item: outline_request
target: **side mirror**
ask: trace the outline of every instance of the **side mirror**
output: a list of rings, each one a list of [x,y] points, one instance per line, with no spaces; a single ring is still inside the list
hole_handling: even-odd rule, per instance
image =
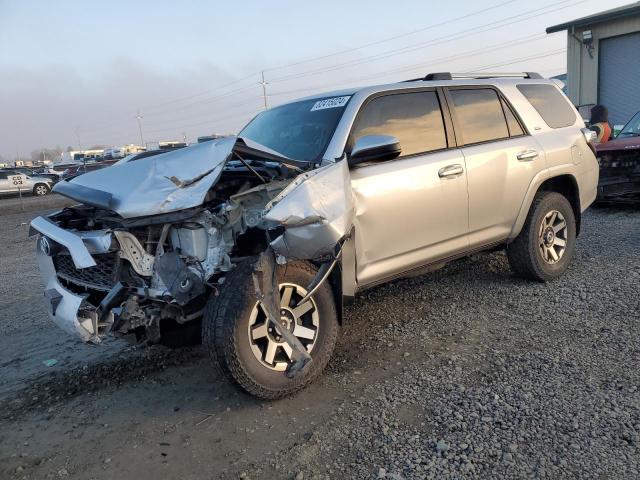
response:
[[[366,135],[357,140],[348,158],[349,165],[352,166],[362,162],[390,160],[399,156],[401,152],[401,147],[398,139],[394,136],[382,135]]]

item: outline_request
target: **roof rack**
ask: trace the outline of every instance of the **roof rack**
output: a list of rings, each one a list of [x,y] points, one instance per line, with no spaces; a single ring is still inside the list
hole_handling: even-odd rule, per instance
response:
[[[462,73],[440,72],[430,73],[424,77],[407,80],[407,82],[418,81],[449,80],[461,78],[479,79],[500,78],[515,78],[538,79],[544,79],[541,75],[535,72],[504,73]]]

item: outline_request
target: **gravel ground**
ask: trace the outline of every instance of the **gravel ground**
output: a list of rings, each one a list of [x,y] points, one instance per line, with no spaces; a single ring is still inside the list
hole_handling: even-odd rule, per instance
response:
[[[512,277],[504,254],[478,255],[455,263],[436,273],[396,282],[365,292],[348,311],[333,363],[315,384],[291,399],[263,403],[238,392],[209,368],[200,349],[176,350],[114,346],[104,350],[62,343],[45,354],[68,354],[65,364],[34,369],[12,368],[13,344],[64,341],[44,317],[44,310],[30,302],[40,295],[33,263],[24,256],[26,276],[17,276],[12,292],[30,292],[28,309],[18,300],[0,305],[0,375],[14,378],[0,393],[0,478],[239,478],[330,479],[497,478],[640,478],[640,290],[640,210],[591,209],[585,216],[574,260],[565,278],[547,285],[522,281]],[[11,239],[7,223],[17,224],[15,215],[0,218],[3,243]],[[40,359],[21,352],[22,362],[41,365]],[[0,277],[5,282],[8,267],[3,261]],[[21,312],[19,329],[13,312]],[[23,249],[18,238],[15,254]]]

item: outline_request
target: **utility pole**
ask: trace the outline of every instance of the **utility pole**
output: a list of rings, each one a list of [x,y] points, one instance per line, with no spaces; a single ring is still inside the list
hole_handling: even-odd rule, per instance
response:
[[[82,146],[79,133],[79,127],[76,127],[75,129],[76,139],[77,137],[78,146],[79,150],[82,150]]]
[[[266,85],[268,84],[265,80],[264,71],[262,71],[261,74],[261,80],[260,85],[262,85],[264,108],[266,110],[268,109],[267,100]]]
[[[143,116],[141,115],[139,109],[137,112],[136,118],[138,122],[139,131],[140,137],[140,146],[144,146],[145,145],[143,137],[142,122]]]

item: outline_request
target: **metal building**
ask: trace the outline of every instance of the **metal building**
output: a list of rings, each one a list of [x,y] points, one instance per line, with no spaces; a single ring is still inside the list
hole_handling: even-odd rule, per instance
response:
[[[625,124],[640,108],[640,1],[632,4],[599,13],[547,28],[545,32],[550,33],[567,30],[567,92],[569,97],[576,106],[582,106],[581,113],[587,119],[589,107],[595,104],[602,104],[608,107],[610,123],[615,124]]]

